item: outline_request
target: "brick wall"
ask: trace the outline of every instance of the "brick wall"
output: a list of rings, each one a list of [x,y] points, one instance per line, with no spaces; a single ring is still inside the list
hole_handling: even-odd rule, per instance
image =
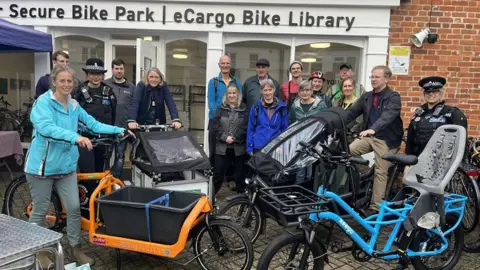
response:
[[[418,107],[423,101],[423,97],[418,86],[418,82],[422,77],[435,75],[447,77],[447,84],[445,88],[445,97],[448,104],[459,107],[467,116],[469,124],[469,135],[479,137],[480,133],[480,7],[480,0],[433,0],[433,9],[430,27],[432,31],[438,33],[439,39],[434,45],[425,41],[422,48],[417,48],[410,43],[409,38],[412,34],[420,31],[428,25],[431,0],[402,0],[401,6],[391,11],[391,25],[389,45],[411,45],[410,75],[406,76],[395,76],[389,84],[401,93],[403,106],[402,113],[405,127],[407,127],[414,108]]]

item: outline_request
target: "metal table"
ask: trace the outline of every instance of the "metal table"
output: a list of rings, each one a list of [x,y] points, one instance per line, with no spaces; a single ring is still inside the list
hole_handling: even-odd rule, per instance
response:
[[[64,256],[62,247],[60,241],[63,235],[61,234],[34,224],[23,221],[6,215],[0,214],[0,269],[7,265],[23,260],[31,259],[31,257],[41,251],[49,251],[53,253],[55,258],[55,269],[60,270],[64,270]]]

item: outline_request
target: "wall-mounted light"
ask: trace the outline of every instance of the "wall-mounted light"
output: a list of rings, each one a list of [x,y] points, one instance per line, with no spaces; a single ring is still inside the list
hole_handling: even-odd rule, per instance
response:
[[[316,62],[316,58],[310,57],[305,57],[307,58],[303,58],[302,57],[301,62],[308,63]]]
[[[309,47],[316,48],[328,48],[332,45],[329,43],[313,43],[309,45],[311,46]]]
[[[188,55],[184,53],[174,53],[173,56],[173,58],[178,59],[187,59],[188,57]]]
[[[62,51],[68,55],[69,53],[69,51],[68,50],[64,50]]]
[[[143,39],[146,41],[152,41],[153,37],[152,39],[152,36],[145,36]]]

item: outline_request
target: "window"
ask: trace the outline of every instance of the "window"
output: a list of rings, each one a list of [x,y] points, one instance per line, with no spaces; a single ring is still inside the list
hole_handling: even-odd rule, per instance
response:
[[[236,58],[237,54],[235,53],[231,53],[229,54],[231,61],[231,68],[235,68],[236,66]]]
[[[352,65],[355,79],[358,81],[359,71],[358,73],[359,63],[358,63],[361,53],[361,48],[343,44],[335,43],[328,44],[328,46],[321,48],[312,44],[301,45],[296,47],[295,58],[301,61],[304,65],[304,70],[303,75],[305,77],[313,71],[322,71],[326,77],[326,85],[333,85],[337,83],[339,78],[338,76],[340,64],[347,62]]]
[[[10,63],[7,65],[0,66],[0,98],[3,97],[3,99],[11,105],[7,108],[13,111],[19,109],[25,111],[26,109],[23,105],[23,103],[30,103],[30,98],[34,97],[36,84],[34,72],[34,53],[2,53],[0,56],[0,61],[3,63]],[[0,107],[4,108],[4,104],[0,101]]]
[[[231,43],[225,46],[225,53],[231,55],[235,54],[235,65],[234,74],[236,78],[243,82],[250,77],[255,75],[255,69],[257,60],[263,58],[267,59],[270,63],[269,74],[272,78],[276,80],[281,84],[286,81],[288,81],[288,68],[290,60],[290,47],[282,44],[263,41],[242,41],[244,42]],[[254,54],[249,52],[257,52]]]
[[[178,110],[183,125],[187,128],[198,143],[203,144],[205,123],[205,105],[206,99],[205,92],[206,64],[207,44],[196,40],[185,39],[171,42],[167,44],[166,69],[164,73]],[[177,56],[182,54],[182,58]]]
[[[76,72],[76,77],[81,80],[85,80],[86,78],[84,72],[81,70],[84,66],[87,59],[93,57],[98,58],[104,60],[104,42],[100,40],[94,39],[89,37],[79,36],[66,36],[64,37],[60,37],[55,39],[55,50],[62,50],[69,54],[70,58],[70,65]],[[104,63],[108,67],[108,63]]]
[[[258,60],[259,59],[258,54],[249,54],[249,68],[254,69],[256,68],[256,63]]]

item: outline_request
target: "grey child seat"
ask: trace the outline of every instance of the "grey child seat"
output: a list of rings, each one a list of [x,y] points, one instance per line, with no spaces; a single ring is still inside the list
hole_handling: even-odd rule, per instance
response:
[[[437,212],[440,216],[440,225],[443,226],[446,220],[446,215],[444,203],[445,193],[445,189],[451,180],[454,174],[461,163],[464,155],[466,140],[466,131],[464,127],[457,125],[443,125],[438,128],[430,139],[427,145],[418,158],[418,163],[410,168],[403,179],[403,183],[408,187],[412,187],[418,191],[419,195],[414,207],[409,214],[409,218],[405,220],[403,225],[407,230],[411,230],[416,227],[417,222],[426,212]],[[401,200],[405,194],[403,188],[393,201]]]
[[[462,161],[464,154],[466,142],[466,131],[464,127],[457,125],[443,125],[438,128],[430,139],[427,145],[418,158],[418,163],[410,168],[403,179],[403,183],[408,186],[416,187],[437,195],[443,195],[446,187],[449,183]]]

